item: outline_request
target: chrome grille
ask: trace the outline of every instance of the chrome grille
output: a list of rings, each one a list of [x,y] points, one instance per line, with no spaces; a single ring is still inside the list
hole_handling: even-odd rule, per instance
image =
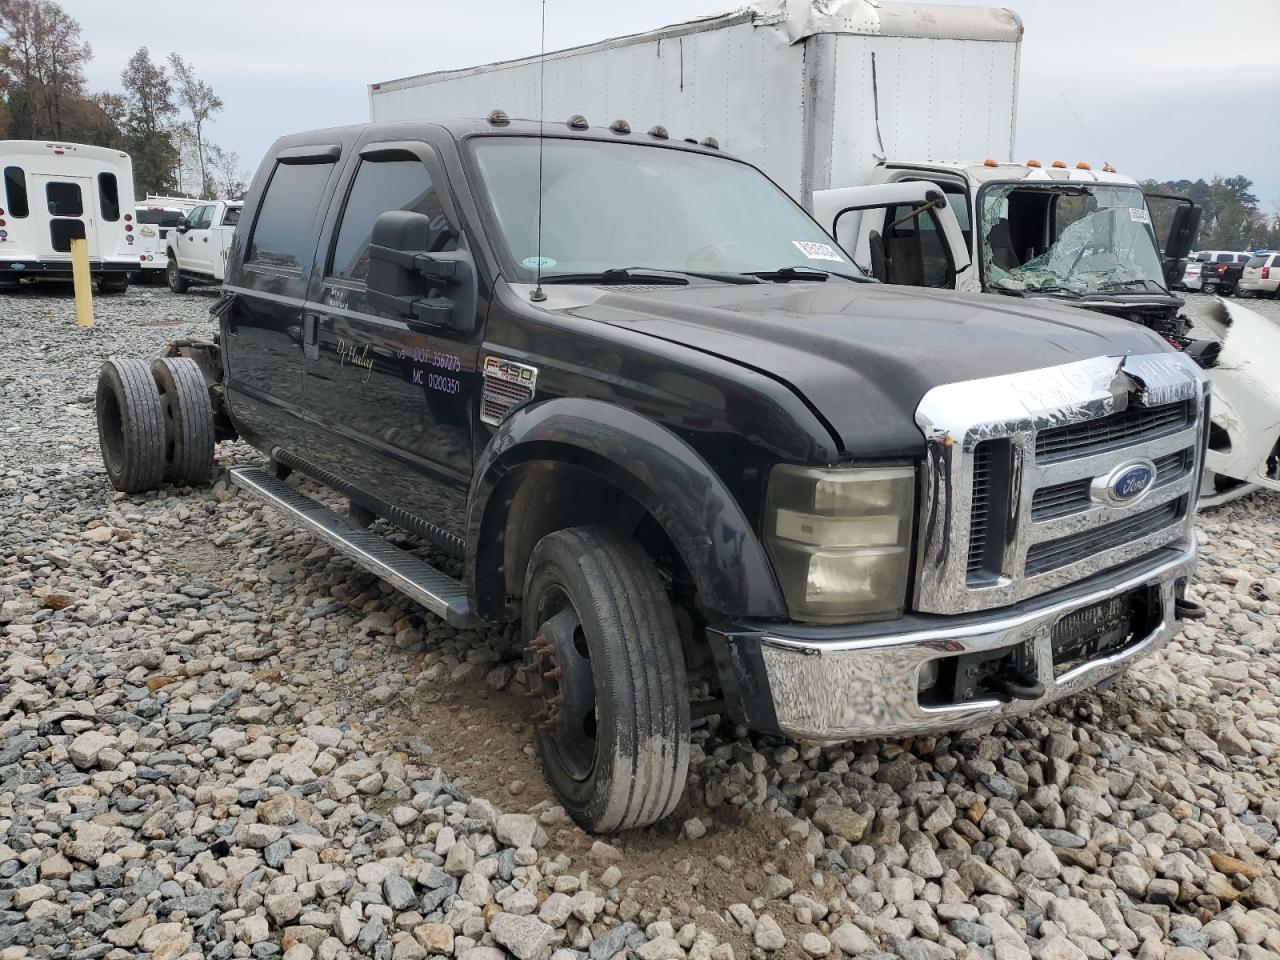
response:
[[[1186,502],[1185,497],[1116,522],[1089,529],[1077,534],[1035,544],[1027,552],[1025,570],[1026,576],[1035,576],[1089,558],[1108,546],[1129,541],[1155,533],[1182,517]]]
[[[1084,478],[1038,489],[1034,496],[1032,506],[1032,521],[1039,522],[1053,519],[1089,509],[1093,504],[1090,494],[1091,478]],[[1155,488],[1184,476],[1189,468],[1191,451],[1183,450],[1155,460],[1156,469]],[[977,476],[975,472],[975,487],[977,483]]]
[[[967,574],[970,580],[980,574],[984,564],[986,543],[989,524],[989,511],[991,490],[992,442],[988,441],[978,444],[974,452],[973,481],[974,490],[971,513],[968,553]]]
[[[1097,359],[1008,376],[942,386],[928,392],[917,411],[917,421],[929,442],[914,607],[921,612],[954,613],[1006,605],[1065,586],[1189,538],[1197,480],[1203,457],[1202,425],[1209,382],[1193,362],[1179,353]],[[1129,462],[1155,464],[1154,484],[1131,502],[1112,495],[1108,479]]]
[[[1132,446],[1184,429],[1191,422],[1192,406],[1190,400],[1158,407],[1130,407],[1121,412],[1094,420],[1076,423],[1040,432],[1036,439],[1036,459],[1038,463],[1047,463],[1076,458]]]

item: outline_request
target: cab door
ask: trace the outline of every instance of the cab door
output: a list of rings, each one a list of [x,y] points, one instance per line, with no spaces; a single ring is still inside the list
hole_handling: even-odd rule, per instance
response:
[[[181,269],[203,274],[209,272],[208,240],[214,205],[210,204],[203,204],[193,209],[186,221],[186,229],[180,232],[176,246],[179,252],[179,265]]]
[[[39,240],[41,256],[53,259],[67,259],[70,255],[72,239],[88,239],[90,257],[100,256],[97,234],[97,221],[94,208],[95,198],[92,178],[84,177],[31,175],[36,200],[30,206],[43,209],[47,218],[47,230],[41,234]]]
[[[474,396],[480,333],[459,334],[372,306],[367,289],[370,242],[375,219],[384,212],[402,210],[425,214],[431,222],[429,249],[435,253],[457,250],[463,242],[457,220],[445,212],[452,207],[439,155],[427,143],[380,141],[364,145],[342,188],[346,196],[331,216],[328,245],[315,269],[324,276],[304,315],[305,394],[308,411],[319,420],[322,432],[311,446],[311,459],[326,469],[352,481],[365,492],[404,508],[426,522],[453,535],[462,536],[468,485],[471,479],[472,419],[467,398]]]
[[[929,181],[910,181],[817,191],[813,195],[814,214],[864,271],[886,283],[934,287],[955,287],[957,275],[971,265],[967,244],[955,213],[941,187]]]

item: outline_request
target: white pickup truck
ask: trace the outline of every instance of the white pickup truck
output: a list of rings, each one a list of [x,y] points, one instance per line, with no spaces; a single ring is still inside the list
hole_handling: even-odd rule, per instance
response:
[[[195,206],[174,229],[169,231],[166,244],[168,286],[174,293],[184,293],[190,284],[220,283],[224,280],[226,259],[238,224],[242,205],[241,201],[209,201]]]

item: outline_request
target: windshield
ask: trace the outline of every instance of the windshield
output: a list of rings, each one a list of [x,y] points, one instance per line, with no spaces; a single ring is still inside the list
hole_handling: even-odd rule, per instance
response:
[[[737,274],[796,266],[860,276],[858,269],[804,211],[756,169],[738,162],[682,150],[634,144],[549,138],[543,141],[541,266],[544,279],[565,274],[589,274],[622,267]],[[538,263],[538,203],[539,140],[521,137],[490,137],[473,140],[473,155],[498,228],[519,280],[532,283]]]
[[[1014,292],[1066,292],[1080,295],[1134,291],[1166,291],[1155,237],[1143,194],[1137,187],[1073,184],[1050,188],[1020,184],[999,184],[986,187],[981,196],[981,250],[986,288]]]

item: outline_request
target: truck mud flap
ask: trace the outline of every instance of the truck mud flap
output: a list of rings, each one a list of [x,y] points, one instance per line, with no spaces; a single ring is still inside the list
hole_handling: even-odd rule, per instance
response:
[[[463,628],[477,626],[480,622],[472,613],[464,586],[446,574],[393,545],[382,537],[337,514],[259,468],[234,467],[229,470],[229,477],[234,484],[280,511],[291,521],[329,544],[358,565],[396,588],[454,627]]]

